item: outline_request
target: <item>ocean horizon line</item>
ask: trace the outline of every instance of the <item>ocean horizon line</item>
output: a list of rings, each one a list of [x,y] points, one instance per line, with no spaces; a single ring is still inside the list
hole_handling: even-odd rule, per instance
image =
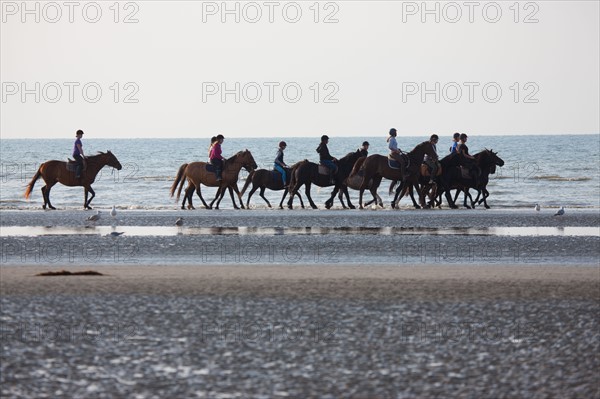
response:
[[[600,132],[594,133],[554,133],[504,134],[485,134],[469,133],[469,137],[520,137],[543,136],[600,136]],[[100,139],[123,140],[187,140],[208,139],[212,136],[187,137],[183,136],[176,137],[170,136],[148,137],[128,137],[118,136],[98,137],[90,135],[94,140]],[[310,136],[288,136],[284,135],[278,136],[240,136],[232,134],[233,135],[225,135],[226,138],[247,139],[293,139],[320,138],[320,135]],[[0,140],[33,140],[38,139],[51,140],[72,139],[74,136],[60,136],[51,138],[43,137],[30,137],[8,138],[0,137]],[[337,135],[326,133],[330,138],[376,138],[385,137],[385,134],[371,135]],[[400,137],[412,138],[423,137],[427,137],[431,134],[427,133],[422,135],[407,135],[399,134]],[[447,136],[444,134],[434,133],[440,136]],[[448,133],[448,137],[452,137],[452,133]]]

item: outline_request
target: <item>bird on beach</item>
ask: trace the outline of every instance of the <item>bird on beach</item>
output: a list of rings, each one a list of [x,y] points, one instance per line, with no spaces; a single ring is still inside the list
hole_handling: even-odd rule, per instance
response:
[[[563,206],[561,206],[559,210],[553,215],[556,216],[561,216],[565,214],[565,211]]]
[[[539,204],[537,203],[536,203],[534,208],[536,212],[537,211],[541,211],[539,210],[541,209]]]
[[[95,222],[99,220],[100,218],[100,211],[96,211],[98,212],[94,215],[89,216],[87,219],[88,221]]]
[[[181,217],[177,219],[175,223],[175,225],[179,226],[180,228],[183,224],[183,217],[182,219]]]
[[[114,218],[116,218],[117,213],[116,209],[117,208],[113,205],[112,209],[110,213],[110,215]]]
[[[109,235],[112,237],[117,237],[124,234],[124,232],[118,232],[114,231],[115,232],[111,232]]]

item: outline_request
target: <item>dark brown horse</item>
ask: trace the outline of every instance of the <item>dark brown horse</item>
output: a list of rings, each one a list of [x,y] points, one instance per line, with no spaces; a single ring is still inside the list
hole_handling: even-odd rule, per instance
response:
[[[351,171],[356,161],[361,157],[366,155],[366,150],[358,150],[348,154],[337,161],[338,170],[334,176],[334,183],[332,184],[329,174],[320,174],[318,164],[305,160],[298,163],[294,166],[291,173],[290,192],[290,197],[288,201],[288,208],[292,209],[293,199],[303,185],[305,186],[305,192],[310,204],[313,209],[318,209],[314,203],[310,194],[310,190],[313,183],[321,187],[335,186],[330,198],[326,201],[325,205],[327,209],[331,208],[335,196],[340,190],[347,191],[345,182]],[[351,208],[356,208],[351,204],[349,200],[347,205]]]
[[[449,192],[452,183],[451,177],[455,168],[469,163],[461,153],[453,152],[440,160],[440,167],[438,170],[438,175],[435,179],[435,185],[429,184],[429,172],[424,164],[421,165],[419,176],[420,192],[420,196],[424,196],[431,191],[430,198],[432,199],[426,207],[435,206],[437,196],[445,195],[450,207],[454,209],[457,207]],[[401,199],[406,193],[411,191],[414,187],[401,185],[397,188],[393,202],[391,207],[396,207]],[[390,187],[390,193],[393,191],[394,183]],[[438,206],[441,206],[441,201],[438,201]]]
[[[207,170],[207,162],[195,162],[181,165],[179,169],[175,180],[170,189],[171,197],[177,189],[177,200],[179,200],[183,185],[187,179],[189,185],[186,190],[182,204],[182,209],[185,209],[185,201],[189,201],[188,209],[194,209],[192,201],[194,189],[201,200],[206,209],[212,209],[214,203],[217,201],[215,209],[217,209],[227,189],[230,190],[234,208],[238,209],[231,190],[235,191],[238,196],[242,208],[244,208],[243,201],[237,185],[240,171],[242,167],[250,172],[256,169],[257,165],[250,151],[246,150],[237,153],[231,157],[224,163],[221,181],[217,181],[215,172]],[[201,194],[201,184],[211,187],[218,187],[217,193],[210,205],[207,205]]]
[[[474,164],[478,168],[479,175],[475,178],[469,174],[469,177],[465,177],[459,168],[454,168],[449,178],[451,183],[451,189],[457,189],[454,199],[455,202],[462,190],[464,193],[463,207],[470,209],[474,208],[476,203],[480,204],[483,202],[486,209],[490,208],[487,202],[487,198],[490,194],[486,187],[489,182],[489,175],[495,173],[497,166],[503,167],[504,162],[495,152],[486,149],[474,155]],[[470,187],[478,191],[477,199],[473,200],[469,192]],[[467,196],[471,202],[471,207],[467,203]],[[483,193],[481,201],[479,198]]]
[[[50,198],[50,193],[51,189],[57,182],[67,186],[84,186],[84,209],[92,209],[89,205],[95,196],[95,193],[91,186],[100,170],[107,165],[121,171],[122,166],[115,156],[109,150],[105,153],[101,152],[95,155],[86,158],[86,163],[87,167],[82,171],[80,179],[76,177],[75,164],[62,161],[54,160],[48,161],[41,164],[38,170],[28,185],[25,194],[25,198],[29,198],[32,190],[37,180],[41,177],[46,184],[41,190],[43,195],[44,203],[43,208],[57,209],[51,205]],[[88,201],[88,193],[92,194]]]
[[[376,188],[374,191],[372,187],[379,187],[381,180],[379,177],[379,181],[373,182],[373,180],[370,181],[367,188],[368,188],[373,196],[373,199],[365,204],[366,207],[374,203],[379,206],[383,207],[383,202],[381,198],[377,193]],[[359,173],[347,178],[345,182],[346,186],[355,190],[359,190],[362,183],[362,173],[360,170]],[[344,209],[347,209],[343,199],[344,193],[346,196],[348,203],[350,203],[349,190],[344,191],[340,190],[338,197]],[[358,159],[354,165],[353,169],[358,168],[359,170],[367,157],[365,156]]]
[[[251,183],[252,184],[252,188],[249,193],[247,200],[246,207],[249,208],[249,203],[250,199],[255,192],[260,188],[260,197],[264,199],[270,209],[271,205],[264,195],[266,189],[277,191],[284,190],[283,196],[279,205],[279,208],[283,208],[283,203],[289,191],[288,187],[284,187],[280,172],[266,169],[259,169],[250,173],[241,192],[242,197],[243,195]],[[288,186],[291,179],[291,171],[295,165],[286,172],[286,179]],[[296,193],[300,201],[302,208],[305,208],[300,193]]]
[[[436,156],[435,151],[432,145],[429,141],[425,141],[414,148],[411,152],[402,155],[405,160],[407,176],[402,176],[401,169],[396,169],[389,167],[388,158],[389,157],[377,154],[367,157],[362,166],[353,170],[350,176],[352,177],[360,172],[364,172],[362,183],[359,189],[359,205],[362,210],[363,206],[363,195],[364,191],[368,186],[372,179],[374,186],[371,191],[377,191],[378,186],[377,182],[381,183],[381,178],[386,178],[392,180],[402,180],[403,186],[412,185],[419,191],[418,182],[420,171],[420,166],[423,160],[425,154],[435,158]],[[418,207],[411,190],[410,192],[411,198],[415,207]],[[420,202],[424,205],[424,198],[420,198]]]

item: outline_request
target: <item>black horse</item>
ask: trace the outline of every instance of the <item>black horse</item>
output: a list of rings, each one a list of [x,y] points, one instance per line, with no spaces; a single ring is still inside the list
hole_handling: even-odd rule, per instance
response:
[[[326,201],[325,205],[327,209],[331,208],[336,194],[340,191],[347,192],[347,187],[345,183],[356,161],[360,158],[367,155],[367,151],[358,149],[357,151],[349,153],[345,156],[337,161],[338,170],[334,176],[334,183],[332,184],[329,174],[320,174],[318,164],[305,160],[298,163],[294,166],[291,173],[290,192],[290,197],[288,201],[288,208],[292,209],[293,205],[293,199],[303,185],[305,186],[305,192],[310,204],[313,209],[317,209],[310,195],[310,190],[313,183],[321,187],[328,187],[333,185],[334,189],[330,198]],[[348,201],[348,206],[353,209],[356,207]]]
[[[474,162],[478,169],[479,174],[473,178],[472,173],[463,173],[464,171],[457,167],[453,168],[448,176],[449,184],[448,191],[452,189],[457,189],[454,199],[455,202],[461,191],[464,192],[463,206],[469,209],[474,208],[477,201],[483,202],[486,209],[490,208],[487,202],[487,198],[490,194],[486,187],[489,182],[489,175],[495,173],[497,166],[503,167],[504,162],[495,152],[486,149],[474,155]],[[477,190],[478,194],[474,201],[469,192],[471,188]],[[467,203],[467,197],[471,202],[471,207]],[[480,195],[483,194],[483,198],[479,200]]]
[[[264,195],[266,189],[277,191],[284,190],[283,196],[279,205],[279,208],[283,208],[283,203],[287,195],[289,190],[288,186],[284,187],[284,186],[280,172],[264,169],[259,169],[250,173],[241,191],[241,195],[243,195],[251,183],[252,187],[248,195],[246,207],[249,208],[249,203],[250,199],[255,192],[260,189],[259,195],[262,197],[270,209],[271,205]],[[295,165],[286,171],[286,181],[289,186],[291,178],[291,171]],[[304,208],[304,204],[300,193],[295,193],[298,195],[302,208]]]
[[[462,154],[454,152],[448,155],[440,160],[441,168],[440,167],[441,174],[435,177],[433,185],[429,184],[430,178],[428,172],[424,174],[424,164],[421,165],[418,182],[419,184],[419,197],[423,197],[432,190],[430,197],[434,199],[429,202],[427,207],[433,206],[435,198],[439,195],[445,194],[447,200],[450,207],[454,209],[457,207],[449,192],[452,183],[451,178],[453,171],[458,167],[464,165],[468,162]],[[391,207],[395,207],[406,193],[406,191],[412,191],[414,185],[403,185],[401,181],[401,185],[396,190],[395,196]],[[390,185],[390,192],[393,190],[394,184]]]

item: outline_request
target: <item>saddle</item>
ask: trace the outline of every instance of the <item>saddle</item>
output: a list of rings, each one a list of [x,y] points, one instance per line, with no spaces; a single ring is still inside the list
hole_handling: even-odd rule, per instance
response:
[[[67,171],[74,172],[76,172],[77,165],[77,161],[67,158],[66,167]],[[87,169],[86,168],[85,162],[82,167],[82,171]]]
[[[429,177],[431,175],[431,171],[428,165],[424,163],[422,164],[421,165],[420,170],[421,176]],[[442,174],[442,168],[440,164],[438,162],[438,169],[436,175],[437,176],[441,176]]]
[[[389,154],[388,156],[388,166],[392,169],[400,169],[401,167],[400,163],[393,158]],[[410,161],[409,157],[405,154],[400,154],[401,158],[403,161],[405,168],[408,168]]]
[[[216,173],[216,169],[215,169],[214,165],[210,164],[211,163],[206,163],[205,168],[206,171],[209,172]]]
[[[319,164],[318,167],[318,173],[321,175],[325,175],[327,176],[331,174],[331,172],[329,168],[323,165]]]

